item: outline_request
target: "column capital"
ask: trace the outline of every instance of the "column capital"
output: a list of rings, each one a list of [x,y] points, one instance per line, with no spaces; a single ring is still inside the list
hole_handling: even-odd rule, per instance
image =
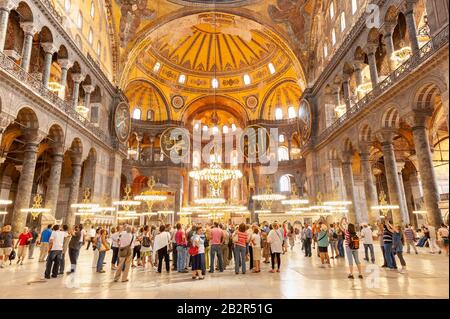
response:
[[[45,43],[41,43],[41,46],[46,54],[47,53],[53,54],[58,51],[58,49],[53,43],[47,42]]]
[[[9,12],[11,10],[17,7],[19,3],[19,0],[0,0],[0,10],[5,10]]]
[[[375,54],[378,48],[378,43],[369,43],[365,46],[364,50],[368,55]]]
[[[341,156],[342,160],[342,164],[352,164],[353,160],[353,153],[349,151],[342,151]]]
[[[356,60],[353,63],[353,65],[356,71],[357,70],[362,70],[366,64],[365,65],[364,61]]]
[[[26,35],[27,34],[33,36],[38,32],[38,28],[35,26],[33,22],[20,22],[20,26]]]
[[[84,75],[80,73],[75,73],[77,74],[72,74],[72,78],[74,82],[79,83],[80,83],[84,80],[85,76]]]
[[[82,154],[78,152],[72,152],[70,155],[71,162],[72,166],[81,166],[82,164]]]
[[[392,34],[396,26],[396,23],[390,22],[385,22],[382,28],[382,32],[384,37],[388,37],[393,35]]]
[[[412,126],[413,130],[416,128],[422,128],[427,127],[428,122],[432,115],[432,111],[430,110],[415,110],[406,116],[407,122]]]
[[[360,157],[368,160],[368,158],[370,155],[370,151],[371,143],[367,142],[360,142],[359,145],[359,151]]]
[[[412,14],[414,11],[417,1],[418,0],[406,0],[405,4],[406,10],[405,14],[407,15],[408,14]]]
[[[31,145],[35,145],[37,146],[46,136],[46,134],[40,131],[36,128],[23,128],[22,130],[25,141],[25,143]]]
[[[73,64],[73,62],[68,59],[65,59],[61,58],[63,59],[58,59],[58,63],[62,69],[69,69]]]
[[[93,85],[83,85],[83,88],[86,94],[90,94],[95,90],[95,86]]]
[[[382,144],[392,144],[393,142],[393,138],[395,137],[396,133],[395,129],[387,128],[381,130],[376,133],[377,138],[379,139]]]

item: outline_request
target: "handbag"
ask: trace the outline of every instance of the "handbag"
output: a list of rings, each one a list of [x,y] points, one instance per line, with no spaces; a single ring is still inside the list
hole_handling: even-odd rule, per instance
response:
[[[133,235],[129,245],[125,247],[120,248],[119,251],[119,257],[124,258],[125,258],[131,255],[131,244],[133,243],[134,237]]]
[[[16,258],[16,254],[15,250],[12,250],[10,254],[9,253],[9,258],[7,258],[11,261],[15,259]]]
[[[189,255],[194,256],[198,255],[199,248],[197,246],[193,245],[191,245],[188,251]]]

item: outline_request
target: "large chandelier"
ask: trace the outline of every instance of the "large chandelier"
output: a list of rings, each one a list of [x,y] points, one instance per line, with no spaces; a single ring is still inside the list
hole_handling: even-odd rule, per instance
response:
[[[136,211],[131,209],[132,208],[141,205],[141,202],[136,200],[132,200],[131,195],[131,187],[128,183],[124,189],[125,194],[122,200],[113,202],[113,206],[117,206],[118,208],[122,207],[122,210],[118,209],[117,212],[117,220],[126,220],[133,219],[138,217],[138,215]]]
[[[91,196],[91,192],[90,188],[85,188],[82,201],[79,203],[75,203],[71,205],[71,208],[80,209],[90,209],[95,208],[100,206],[100,205],[96,203],[92,203],[90,198]]]
[[[148,212],[151,212],[153,206],[155,202],[161,202],[167,200],[167,196],[166,195],[162,195],[160,191],[158,191],[154,190],[154,186],[156,185],[156,182],[153,176],[151,176],[148,181],[147,184],[148,188],[147,190],[142,192],[141,194],[134,197],[134,200],[141,201],[145,202],[147,204]]]
[[[41,214],[50,213],[51,209],[42,207],[43,198],[40,194],[36,194],[33,199],[33,204],[31,208],[27,208],[21,209],[21,212],[26,213],[31,213],[33,220],[37,219],[37,217]]]
[[[371,207],[372,210],[376,210],[380,211],[383,215],[384,216],[386,216],[389,211],[392,210],[401,208],[398,206],[400,205],[393,205],[389,204],[386,200],[386,195],[384,191],[382,189],[379,196],[379,205],[375,205]]]
[[[299,198],[297,191],[297,190],[295,183],[292,187],[291,195],[289,199],[286,199],[281,201],[282,205],[290,206],[295,207],[302,205],[309,204],[309,200],[307,199],[303,199]]]
[[[223,182],[234,179],[239,179],[243,176],[242,172],[238,169],[224,169],[218,162],[210,163],[210,167],[199,170],[194,170],[189,172],[190,177],[196,180],[202,181],[206,181],[209,183],[212,193],[216,196],[220,194],[220,190]]]
[[[272,187],[271,184],[270,179],[268,176],[266,179],[266,186],[265,193],[252,196],[252,199],[261,203],[261,210],[255,211],[258,213],[267,213],[271,211],[271,208],[274,201],[278,201],[285,200],[286,196],[285,195],[273,193]]]

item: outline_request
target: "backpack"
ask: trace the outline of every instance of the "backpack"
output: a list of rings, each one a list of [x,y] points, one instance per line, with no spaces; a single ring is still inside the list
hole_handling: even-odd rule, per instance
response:
[[[332,236],[333,239],[338,239],[338,235],[337,235],[336,231],[333,231]]]
[[[359,248],[359,238],[356,233],[350,233],[350,237],[349,248],[352,250],[358,250]]]
[[[147,248],[151,246],[151,244],[150,237],[146,236],[143,236],[142,239],[142,246]]]

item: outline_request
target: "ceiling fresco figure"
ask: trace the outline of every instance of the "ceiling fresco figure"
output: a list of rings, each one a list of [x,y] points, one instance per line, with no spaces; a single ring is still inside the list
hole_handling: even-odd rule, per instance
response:
[[[119,5],[121,9],[120,26],[120,35],[121,47],[125,47],[128,42],[133,38],[142,20],[149,20],[153,19],[156,15],[155,11],[147,7],[147,0],[116,0]]]
[[[277,23],[283,23],[287,26],[288,32],[292,40],[294,40],[297,45],[300,49],[304,48],[306,44],[305,40],[306,26],[307,26],[306,21],[308,17],[304,17],[304,8],[307,3],[307,0],[277,0],[277,5],[268,5],[268,12],[273,21]]]

